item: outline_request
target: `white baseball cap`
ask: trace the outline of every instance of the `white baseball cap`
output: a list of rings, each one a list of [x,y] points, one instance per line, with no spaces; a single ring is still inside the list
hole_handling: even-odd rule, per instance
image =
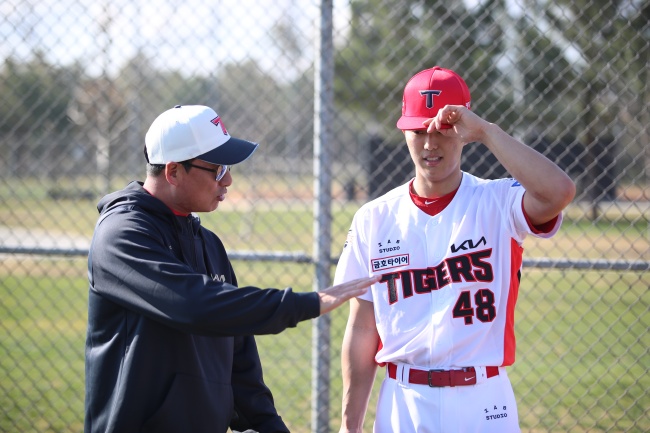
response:
[[[153,122],[145,136],[145,157],[150,164],[165,164],[169,162],[180,162],[195,158],[214,164],[225,165],[237,164],[247,159],[258,147],[257,143],[231,137],[227,131],[219,115],[209,107],[197,105],[178,105],[159,115]]]

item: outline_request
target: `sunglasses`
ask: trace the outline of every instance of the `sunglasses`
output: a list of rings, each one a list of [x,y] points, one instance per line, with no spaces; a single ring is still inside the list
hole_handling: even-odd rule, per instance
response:
[[[216,169],[213,169],[192,164],[192,163],[185,162],[183,165],[192,167],[206,171],[210,172],[215,173],[215,180],[218,181],[222,180],[225,175],[230,169],[230,165],[218,165]]]

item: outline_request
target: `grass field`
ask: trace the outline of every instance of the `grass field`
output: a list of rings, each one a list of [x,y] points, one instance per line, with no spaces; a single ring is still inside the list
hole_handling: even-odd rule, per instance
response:
[[[650,432],[649,365],[650,329],[650,278],[649,273],[530,269],[525,270],[517,311],[518,360],[508,371],[518,397],[521,426],[525,432]],[[2,367],[0,432],[82,432],[84,390],[83,386],[87,288],[85,258],[0,256],[0,363]],[[201,215],[204,225],[219,233],[229,250],[287,251],[311,254],[313,219],[310,200],[284,200],[263,184],[246,200],[235,191],[216,213]],[[650,260],[650,232],[647,209],[609,206],[595,222],[585,218],[586,211],[576,204],[569,209],[562,230],[551,243],[527,238],[525,245],[527,258],[543,257],[581,259]],[[258,343],[265,368],[265,380],[274,392],[279,410],[294,433],[310,431],[311,365],[311,323],[304,323],[279,335],[258,337]],[[56,235],[90,237],[97,216],[94,201],[48,200],[45,186],[37,184],[15,189],[0,184],[0,220],[4,228],[28,228]],[[240,284],[273,287],[293,286],[298,291],[312,290],[313,267],[304,263],[234,262]],[[346,307],[331,313],[331,427],[337,431],[341,390],[339,350],[347,313]],[[336,201],[333,210],[331,253],[335,257],[340,251],[353,214],[361,203]],[[379,373],[367,418],[365,430],[370,431],[376,395],[383,370]],[[253,185],[246,185],[241,189],[250,191]]]
[[[641,273],[587,272],[528,270],[524,275],[517,313],[518,360],[508,371],[517,393],[522,427],[527,432],[641,432],[650,430],[647,367],[650,363],[649,277]],[[3,377],[2,385],[0,432],[78,432],[82,430],[83,404],[83,351],[85,334],[86,298],[85,260],[28,259],[24,260],[4,260],[0,263],[2,335],[0,342]],[[258,342],[265,369],[265,380],[274,392],[279,410],[294,432],[308,432],[310,424],[311,368],[311,323],[303,323],[279,335],[258,337]],[[309,265],[266,263],[234,262],[242,283],[278,287],[293,286],[299,291],[311,290],[311,269]],[[340,380],[339,349],[347,312],[345,307],[331,314],[331,423],[333,430],[338,428],[341,384]],[[374,395],[365,425],[369,430],[374,411]]]
[[[221,204],[217,212],[200,215],[205,225],[219,234],[227,247],[232,250],[252,250],[295,251],[311,254],[313,233],[313,215],[310,179],[299,179],[289,185],[288,179],[238,178],[228,194],[228,199]],[[559,234],[551,242],[529,238],[525,245],[527,258],[539,257],[624,260],[650,260],[650,207],[647,202],[621,201],[601,204],[598,220],[589,219],[590,209],[588,204],[575,202],[566,210],[567,217]],[[0,226],[7,228],[27,228],[56,235],[91,237],[97,216],[96,200],[51,200],[46,193],[50,184],[32,180],[17,184],[0,184]],[[331,247],[333,257],[340,252],[353,215],[364,199],[348,202],[341,198],[341,185],[333,187]],[[115,189],[127,185],[125,181],[114,181]],[[82,185],[91,182],[78,181]]]

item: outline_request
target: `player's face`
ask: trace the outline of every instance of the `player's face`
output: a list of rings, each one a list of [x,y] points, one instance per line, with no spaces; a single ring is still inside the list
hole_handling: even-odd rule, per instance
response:
[[[219,181],[215,180],[215,175],[214,171],[208,171],[192,167],[188,172],[179,164],[178,170],[182,179],[177,192],[177,205],[182,205],[183,209],[176,209],[182,212],[209,212],[213,211],[218,207],[219,203],[225,200],[228,187],[232,184],[233,179],[229,169]],[[191,164],[196,165],[212,170],[217,170],[218,166],[199,160],[193,160]]]
[[[437,130],[430,133],[424,130],[405,130],[404,134],[408,148],[416,169],[416,182],[424,182],[435,187],[435,193],[445,193],[453,191],[459,185],[462,174],[460,168],[461,156],[463,144],[457,137],[451,137],[444,135]]]

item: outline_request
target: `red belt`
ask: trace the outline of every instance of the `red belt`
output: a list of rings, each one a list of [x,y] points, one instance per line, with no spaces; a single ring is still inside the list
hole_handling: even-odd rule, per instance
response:
[[[418,384],[427,385],[431,387],[437,387],[474,385],[477,381],[476,375],[476,371],[473,367],[470,367],[459,370],[419,370],[410,368],[408,382],[412,384]],[[388,372],[389,378],[396,379],[397,365],[393,363],[387,363]],[[499,368],[491,366],[486,368],[487,379],[499,375]]]

